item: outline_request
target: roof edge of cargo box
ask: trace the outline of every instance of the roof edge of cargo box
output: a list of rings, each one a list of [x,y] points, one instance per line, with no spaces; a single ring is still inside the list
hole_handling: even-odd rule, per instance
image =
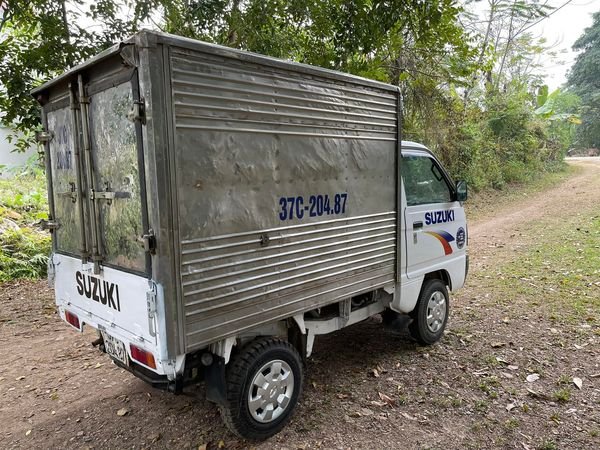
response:
[[[87,60],[69,69],[60,75],[54,78],[31,90],[30,94],[35,97],[39,94],[47,90],[66,79],[67,79],[73,76],[87,68],[96,64],[101,61],[109,58],[120,53],[124,45],[132,43],[132,40],[136,37],[134,36],[115,44]]]
[[[359,84],[369,87],[398,92],[398,87],[389,84],[342,72],[297,62],[280,59],[246,51],[157,31],[145,29],[115,44],[82,63],[73,67],[57,77],[32,90],[31,95],[35,96],[49,89],[64,80],[103,60],[120,53],[123,47],[129,44],[134,44],[140,47],[146,47],[158,44],[163,44],[196,50],[249,62],[266,65],[286,70],[292,70],[315,76],[319,76],[340,81]]]

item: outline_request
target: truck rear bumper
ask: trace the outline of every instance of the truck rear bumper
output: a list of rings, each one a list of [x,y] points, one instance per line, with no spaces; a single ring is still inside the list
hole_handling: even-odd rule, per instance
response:
[[[100,274],[92,274],[91,264],[83,264],[79,259],[60,254],[52,254],[49,273],[54,282],[56,303],[60,317],[81,332],[86,324],[101,332],[108,353],[123,366],[134,364],[149,372],[172,379],[176,379],[175,363],[167,358],[157,328],[158,317],[156,312],[150,313],[148,293],[157,291],[156,283],[142,276],[107,267],[103,268]]]

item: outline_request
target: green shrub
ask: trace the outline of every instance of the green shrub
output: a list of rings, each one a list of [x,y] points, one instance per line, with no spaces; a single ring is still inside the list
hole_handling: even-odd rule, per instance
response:
[[[47,234],[36,231],[26,227],[13,230],[6,230],[0,234],[0,282],[10,281],[10,280],[26,278],[32,279],[44,277],[47,271],[48,256],[51,248],[51,242],[50,238]]]
[[[39,220],[48,218],[48,211],[45,174],[33,160],[14,175],[11,179],[0,180],[0,282],[26,278],[32,279],[46,276],[48,258],[51,248],[51,240],[48,233],[40,231],[36,225]]]

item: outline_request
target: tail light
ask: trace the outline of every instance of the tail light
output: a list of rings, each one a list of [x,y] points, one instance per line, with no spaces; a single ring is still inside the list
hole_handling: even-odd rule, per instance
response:
[[[67,310],[65,310],[65,320],[74,327],[78,329],[79,330],[81,329],[80,324],[79,318],[74,314]]]
[[[131,355],[133,359],[151,368],[156,369],[156,365],[155,360],[153,354],[132,344],[130,344]]]

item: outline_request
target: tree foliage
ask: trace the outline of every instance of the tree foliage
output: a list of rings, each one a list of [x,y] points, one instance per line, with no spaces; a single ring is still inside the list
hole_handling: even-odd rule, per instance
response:
[[[0,110],[3,114],[1,121],[17,131],[22,137],[15,142],[17,149],[24,150],[31,144],[34,132],[39,126],[39,108],[29,94],[32,88],[91,56],[119,39],[137,30],[137,25],[150,15],[152,3],[146,1],[118,3],[108,0],[101,0],[93,4],[80,0],[6,0],[0,3]],[[127,5],[131,11],[127,19],[123,19],[123,9]],[[87,27],[93,21],[101,26]]]
[[[573,49],[581,51],[569,73],[568,84],[571,89],[581,97],[581,119],[582,123],[578,135],[580,145],[600,148],[600,30],[600,11],[593,15],[593,23],[591,27],[585,29],[583,35],[573,44]]]

